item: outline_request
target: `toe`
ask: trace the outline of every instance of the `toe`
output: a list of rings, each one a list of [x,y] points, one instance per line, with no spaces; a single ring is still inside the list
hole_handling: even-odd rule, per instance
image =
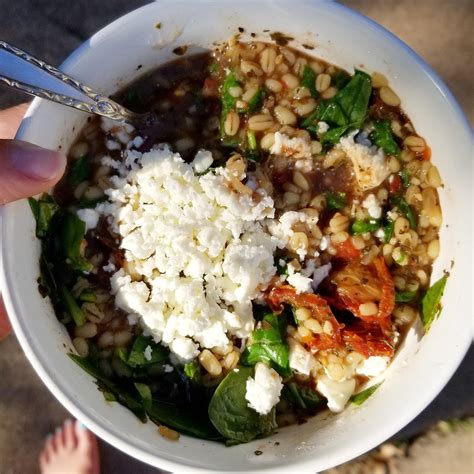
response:
[[[63,431],[61,427],[57,427],[55,430],[53,437],[54,450],[56,451],[60,451],[64,449]]]
[[[72,449],[75,447],[77,442],[75,432],[74,426],[74,422],[72,420],[68,419],[64,421],[64,423],[62,431],[64,446],[68,449]]]

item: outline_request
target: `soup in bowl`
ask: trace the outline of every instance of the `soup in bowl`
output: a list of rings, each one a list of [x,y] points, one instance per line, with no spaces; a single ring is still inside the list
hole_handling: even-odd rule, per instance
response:
[[[454,370],[468,344],[441,327],[446,318],[463,318],[449,311],[449,291],[456,299],[455,274],[461,275],[463,262],[444,274],[464,242],[449,243],[463,222],[449,220],[450,202],[469,190],[444,160],[446,149],[434,131],[440,126],[426,110],[429,103],[457,118],[459,110],[435,90],[433,79],[415,57],[380,28],[336,5],[302,3],[295,16],[298,32],[277,19],[246,18],[244,4],[230,14],[207,4],[220,29],[209,39],[193,20],[195,6],[177,24],[171,4],[153,5],[128,15],[97,35],[65,64],[67,70],[138,111],[154,109],[157,119],[151,128],[142,130],[66,111],[40,142],[40,114],[53,114],[57,107],[49,104],[35,104],[19,136],[45,146],[67,150],[70,159],[67,174],[51,194],[30,201],[36,225],[23,202],[6,208],[4,243],[5,295],[19,339],[41,376],[65,405],[95,431],[129,453],[158,466],[174,469],[181,465],[220,470],[271,469],[301,465],[321,470],[363,452],[393,433],[429,402]],[[119,61],[99,79],[81,72],[81,62],[99,61],[116,49],[127,33],[130,62]],[[447,364],[437,366],[433,348],[442,343],[454,348]],[[380,39],[371,52],[362,54],[365,44],[356,25]],[[408,395],[418,377],[429,379],[416,401]],[[458,126],[457,147],[469,145],[469,133]],[[28,283],[28,298],[17,299],[15,285]],[[347,24],[355,26],[335,42],[333,30]],[[8,265],[15,248],[23,250],[14,271]],[[305,34],[304,13],[319,19]],[[26,328],[27,315],[36,304],[37,319]],[[416,93],[408,86],[408,77],[419,79]],[[443,316],[435,322],[446,285]],[[19,235],[28,236],[28,245],[21,246]],[[263,10],[283,8],[277,2]],[[456,181],[456,195],[448,190]]]

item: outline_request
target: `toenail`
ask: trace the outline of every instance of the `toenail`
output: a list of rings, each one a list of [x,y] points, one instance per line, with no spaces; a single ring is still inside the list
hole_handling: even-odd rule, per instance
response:
[[[66,419],[64,423],[66,425],[70,425],[72,424],[72,420],[70,419]]]
[[[78,425],[78,427],[82,430],[87,430],[87,428],[83,423],[79,422]]]

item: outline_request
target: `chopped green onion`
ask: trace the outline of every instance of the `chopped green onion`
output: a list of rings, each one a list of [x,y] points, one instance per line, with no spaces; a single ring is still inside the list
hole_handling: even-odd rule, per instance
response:
[[[336,210],[343,209],[346,205],[346,198],[347,196],[345,192],[335,192],[331,193],[326,193],[326,208],[329,210]]]
[[[373,232],[380,228],[381,224],[381,219],[369,218],[371,219],[363,220],[358,219],[354,221],[351,227],[351,232],[352,230],[353,235],[357,235],[366,233]]]

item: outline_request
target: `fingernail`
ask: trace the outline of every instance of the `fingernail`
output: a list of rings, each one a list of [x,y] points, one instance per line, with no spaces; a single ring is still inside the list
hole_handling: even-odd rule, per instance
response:
[[[10,160],[13,167],[22,174],[32,179],[48,181],[56,177],[64,171],[66,160],[64,156],[58,152],[41,148],[25,142],[17,141],[9,147]]]

